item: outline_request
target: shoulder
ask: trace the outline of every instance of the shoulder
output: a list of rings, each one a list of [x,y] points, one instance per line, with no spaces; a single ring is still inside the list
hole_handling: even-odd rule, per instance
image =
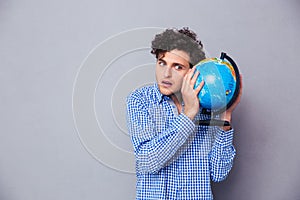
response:
[[[136,99],[144,101],[154,100],[160,98],[158,97],[159,93],[158,89],[156,85],[157,84],[150,84],[152,85],[147,85],[136,89],[134,90],[128,95],[127,100],[128,102],[131,99]]]

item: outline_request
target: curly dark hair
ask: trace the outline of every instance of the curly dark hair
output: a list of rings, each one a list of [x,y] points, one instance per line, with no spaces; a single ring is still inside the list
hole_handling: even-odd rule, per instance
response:
[[[180,30],[174,28],[172,29],[167,29],[163,32],[159,34],[157,34],[152,42],[152,48],[151,53],[155,55],[157,59],[159,54],[174,50],[175,49],[179,50],[184,51],[189,54],[190,58],[190,67],[191,67],[196,64],[200,61],[204,59],[205,59],[205,54],[203,50],[203,46],[200,40],[197,39],[197,37],[196,33],[191,30],[187,27],[183,27],[185,28],[179,29]]]

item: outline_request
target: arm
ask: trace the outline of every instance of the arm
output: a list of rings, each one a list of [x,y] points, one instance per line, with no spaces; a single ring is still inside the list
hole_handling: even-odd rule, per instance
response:
[[[228,175],[233,165],[233,161],[236,154],[235,148],[232,144],[233,138],[233,134],[234,130],[232,129],[228,131],[225,131],[219,128],[216,128],[216,137],[213,145],[212,150],[209,155],[210,163],[210,169],[211,177],[214,182],[219,182],[225,179]]]
[[[181,114],[172,121],[168,128],[161,132],[157,133],[152,117],[148,111],[148,106],[142,98],[136,95],[131,95],[127,100],[127,111],[128,127],[133,144],[136,159],[136,163],[137,171],[141,173],[153,173],[157,172],[168,163],[169,159],[170,161],[176,153],[179,148],[183,145],[190,134],[193,133],[195,126],[193,122],[189,118],[183,114]]]
[[[216,132],[216,136],[214,144],[212,150],[210,154],[210,158],[211,176],[213,181],[218,182],[224,180],[227,176],[231,169],[233,164],[233,160],[236,154],[235,148],[234,147],[232,143],[233,143],[233,136],[234,130],[229,126],[225,127],[223,127],[217,128]],[[234,110],[239,103],[241,99],[242,93],[242,76],[240,76],[240,89],[238,97],[234,104],[223,113],[220,116],[221,119],[224,120],[231,122],[232,116],[232,114]]]

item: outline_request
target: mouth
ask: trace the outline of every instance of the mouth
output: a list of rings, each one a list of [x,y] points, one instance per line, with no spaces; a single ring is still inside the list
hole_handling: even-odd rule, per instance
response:
[[[172,85],[172,83],[168,81],[162,81],[161,84],[163,87],[171,87]]]

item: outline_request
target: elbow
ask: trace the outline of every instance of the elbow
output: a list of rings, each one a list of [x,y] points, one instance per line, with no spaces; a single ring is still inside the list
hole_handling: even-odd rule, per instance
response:
[[[147,152],[146,154],[144,153],[138,153],[136,156],[136,169],[137,173],[158,173],[162,167],[160,164],[160,163],[157,158],[157,155],[154,153]]]
[[[214,182],[220,182],[225,180],[228,176],[232,168],[233,164],[234,163],[231,162],[227,163],[223,165],[219,165],[214,167],[211,171],[211,180]]]
[[[228,174],[223,175],[225,174],[213,174],[215,175],[211,175],[211,180],[214,182],[218,183],[223,181],[227,178]]]

